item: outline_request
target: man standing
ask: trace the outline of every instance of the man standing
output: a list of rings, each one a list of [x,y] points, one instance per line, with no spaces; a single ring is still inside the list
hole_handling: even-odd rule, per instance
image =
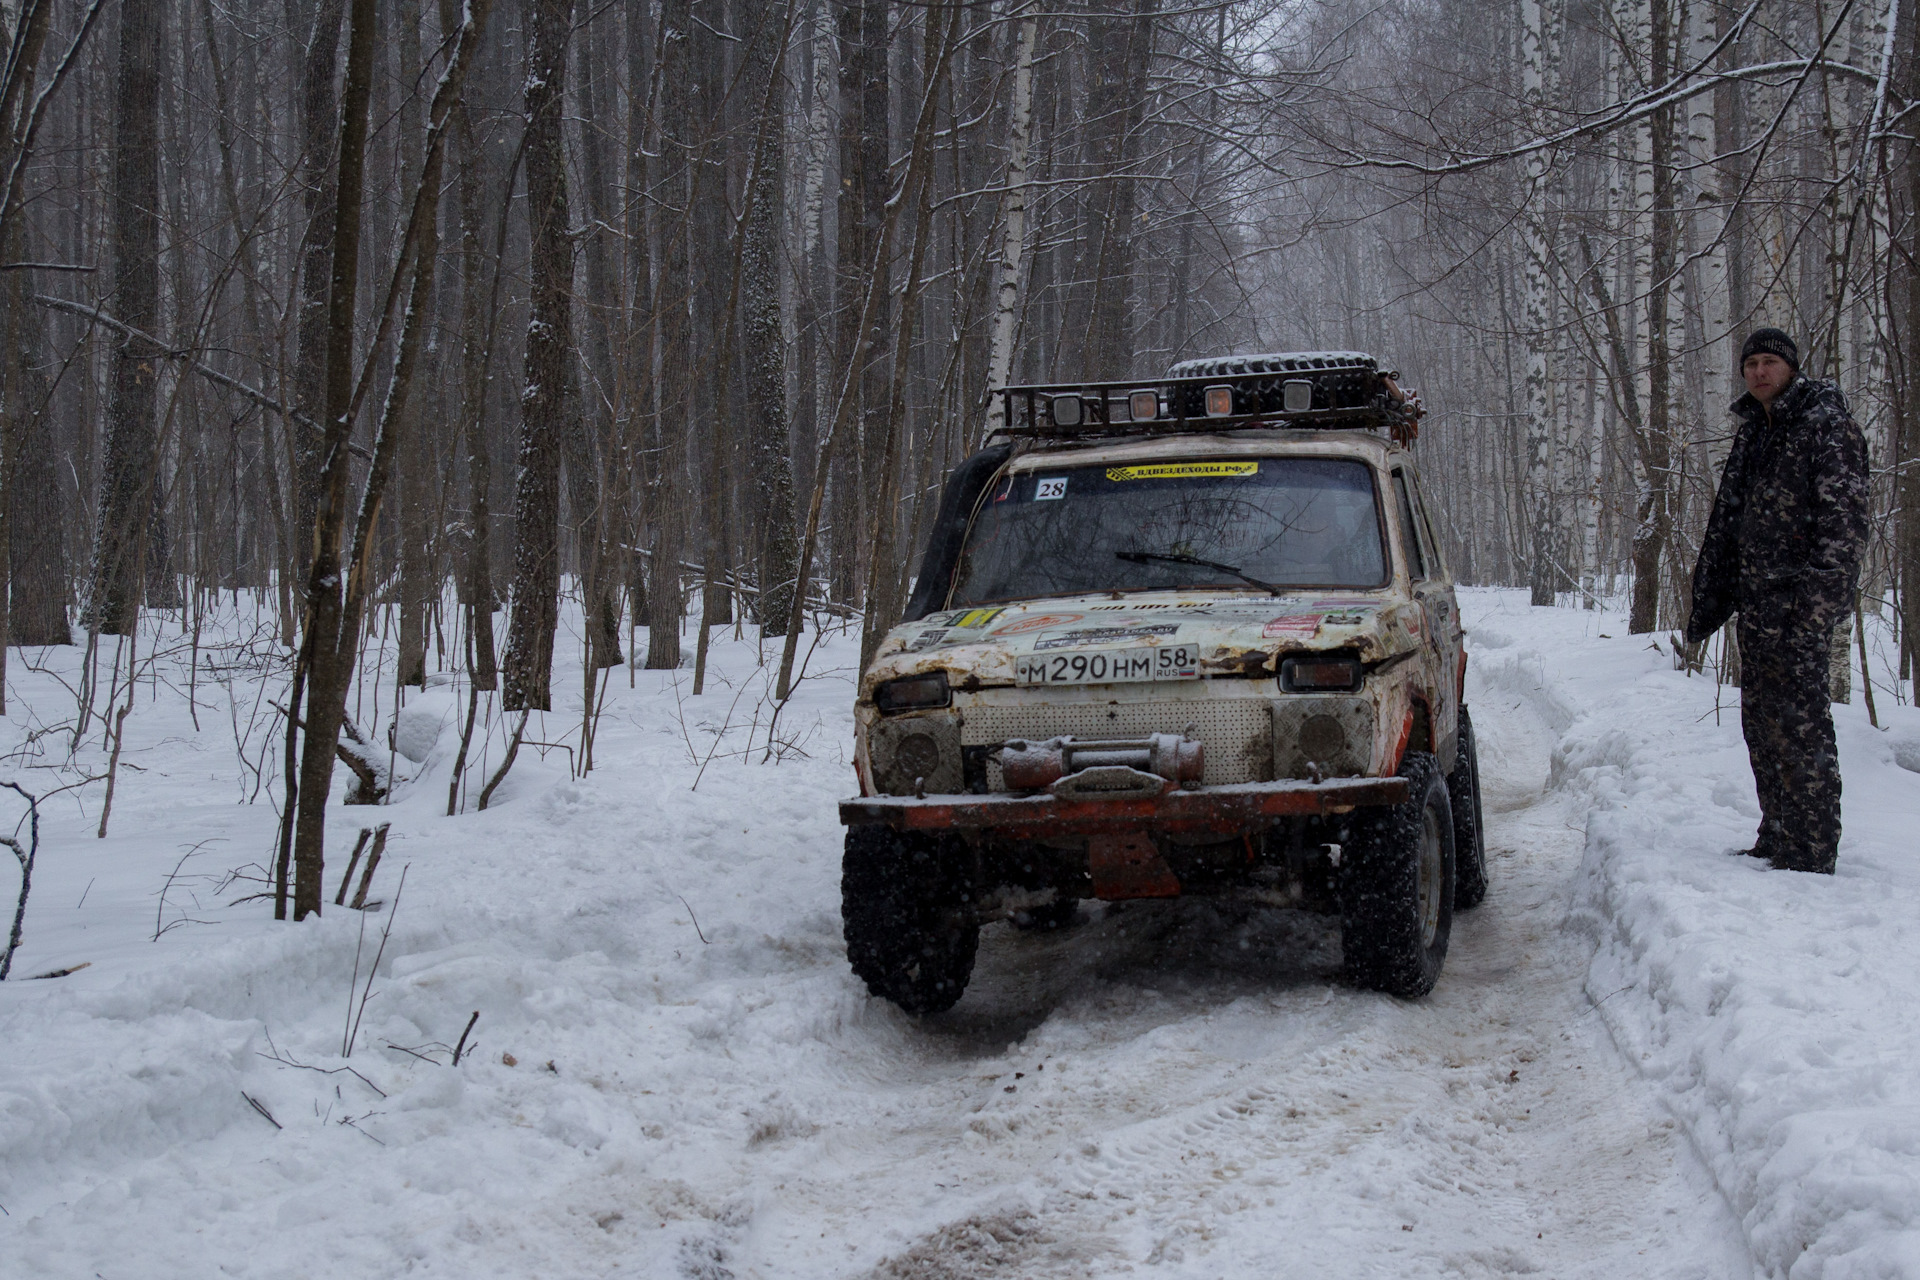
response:
[[[1697,646],[1737,613],[1742,679],[1742,723],[1763,816],[1753,854],[1778,868],[1832,874],[1840,832],[1841,785],[1828,689],[1829,644],[1832,633],[1851,608],[1868,526],[1868,470],[1865,440],[1837,386],[1801,376],[1796,343],[1778,328],[1761,328],[1745,340],[1741,368],[1748,392],[1731,406],[1739,421],[1693,576],[1693,601],[1684,639]]]

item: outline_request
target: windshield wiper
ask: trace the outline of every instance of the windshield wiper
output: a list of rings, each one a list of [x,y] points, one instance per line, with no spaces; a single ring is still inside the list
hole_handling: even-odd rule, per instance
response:
[[[1277,598],[1284,594],[1279,587],[1245,573],[1235,566],[1182,554],[1167,554],[1133,551],[1120,551],[1113,554],[1121,560],[1136,563],[1157,561],[1208,568],[1234,576],[1250,584],[1268,591]]]

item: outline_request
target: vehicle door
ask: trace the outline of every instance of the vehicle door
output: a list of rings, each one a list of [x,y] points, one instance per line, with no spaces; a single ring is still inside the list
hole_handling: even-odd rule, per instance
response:
[[[1453,585],[1434,539],[1414,468],[1405,462],[1393,468],[1392,479],[1396,509],[1406,543],[1403,550],[1409,570],[1413,598],[1422,615],[1422,662],[1430,701],[1428,709],[1436,753],[1443,768],[1451,768],[1457,725],[1461,628]]]

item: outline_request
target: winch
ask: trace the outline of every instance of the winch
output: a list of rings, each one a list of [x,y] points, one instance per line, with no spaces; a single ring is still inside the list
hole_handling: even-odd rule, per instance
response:
[[[1007,787],[1011,790],[1042,790],[1069,776],[1092,768],[1127,768],[1180,784],[1198,783],[1204,774],[1204,743],[1176,733],[1155,733],[1139,738],[1099,739],[1060,736],[1043,741],[1010,739],[1001,747],[998,758]]]

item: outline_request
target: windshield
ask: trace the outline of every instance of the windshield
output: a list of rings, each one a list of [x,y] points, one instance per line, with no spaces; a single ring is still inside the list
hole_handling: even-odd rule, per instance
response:
[[[1369,588],[1384,585],[1387,575],[1372,469],[1362,461],[1330,458],[1267,457],[1163,460],[1128,465],[1049,468],[1002,477],[986,497],[968,532],[955,577],[952,605],[1096,592],[1200,587],[1257,590],[1248,579],[1275,586]]]

